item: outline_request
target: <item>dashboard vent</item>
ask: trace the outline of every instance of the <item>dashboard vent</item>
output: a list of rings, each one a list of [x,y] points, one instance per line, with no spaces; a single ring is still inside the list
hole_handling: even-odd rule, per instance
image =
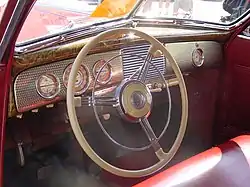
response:
[[[146,57],[147,53],[149,49],[149,45],[147,44],[143,44],[141,45],[131,46],[123,48],[122,47],[121,54],[122,52],[123,70],[124,78],[128,78],[140,68],[143,64]],[[160,76],[157,71],[155,67],[159,70],[165,76],[166,64],[164,56],[160,56],[162,57],[153,58],[152,63],[154,63],[155,66],[150,65],[149,70],[147,75],[146,80],[153,79],[161,77]]]

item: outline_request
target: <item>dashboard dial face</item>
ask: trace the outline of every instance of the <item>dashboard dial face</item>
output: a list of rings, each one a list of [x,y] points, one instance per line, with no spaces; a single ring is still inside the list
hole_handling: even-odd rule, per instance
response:
[[[51,99],[53,98],[59,93],[60,89],[60,82],[58,78],[53,74],[49,73],[47,74],[41,75],[36,82],[36,87],[38,94],[42,97],[47,99]]]
[[[75,94],[78,95],[79,95],[85,92],[89,85],[89,73],[87,68],[83,65],[81,65],[77,74],[75,85]],[[63,75],[63,83],[65,87],[67,87],[69,76],[72,66],[72,64],[71,64],[66,67],[66,68]]]
[[[112,71],[111,66],[110,64],[106,64],[103,68],[101,67],[106,63],[106,61],[102,59],[100,60],[98,60],[95,64],[93,70],[93,75],[95,79],[100,71],[99,77],[98,75],[98,77],[97,82],[101,84],[107,84],[111,79],[112,75]],[[102,70],[100,73],[101,68],[102,68]]]
[[[199,67],[201,67],[203,65],[204,61],[204,55],[202,49],[198,48],[199,49],[195,49],[192,54],[192,59],[194,66]]]

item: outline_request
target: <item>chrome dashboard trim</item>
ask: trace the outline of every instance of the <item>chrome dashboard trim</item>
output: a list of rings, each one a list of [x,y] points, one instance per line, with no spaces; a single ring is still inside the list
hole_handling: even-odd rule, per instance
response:
[[[134,74],[143,64],[147,55],[150,45],[146,43],[146,44],[137,45],[129,46],[124,47],[121,51],[123,63],[123,68],[124,78],[128,78]],[[154,64],[162,74],[165,74],[165,70],[166,70],[165,64],[166,64],[164,56],[159,56],[161,57],[154,58],[152,59],[152,63],[154,63]],[[155,79],[159,78],[159,74],[157,70],[152,66],[150,66],[146,77],[146,81],[150,81],[151,79]]]
[[[18,112],[23,112],[59,101],[65,99],[66,93],[66,88],[63,83],[63,74],[66,67],[70,64],[74,62],[74,59],[69,59],[31,68],[24,71],[19,74],[14,81],[14,95],[16,106]],[[55,98],[51,99],[47,99],[43,98],[37,93],[35,83],[39,76],[46,73],[50,72],[56,75],[60,80],[60,84],[61,90]],[[119,50],[106,53],[101,53],[90,55],[86,57],[83,63],[89,70],[92,73],[93,66],[96,61],[101,58],[108,60],[114,56],[120,54]],[[122,68],[120,68],[122,65],[122,61],[120,56],[112,61],[110,63],[114,72],[111,81],[106,85],[111,85],[118,81],[122,80],[123,77]],[[93,75],[94,74],[90,73],[89,77],[90,85],[88,91],[92,89],[93,85]]]

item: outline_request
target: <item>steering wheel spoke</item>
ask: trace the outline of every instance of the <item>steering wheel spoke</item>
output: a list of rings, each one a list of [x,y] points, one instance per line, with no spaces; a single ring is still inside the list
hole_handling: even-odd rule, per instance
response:
[[[140,121],[140,123],[143,129],[147,136],[147,137],[152,145],[153,149],[154,149],[155,153],[159,160],[163,160],[165,156],[165,154],[168,154],[164,152],[158,140],[158,139],[155,134],[147,118],[142,118]]]
[[[144,82],[146,81],[146,77],[148,72],[149,66],[150,68],[150,63],[153,58],[153,56],[150,51],[151,50],[149,50],[145,59],[144,63],[140,69],[139,68],[139,73],[137,77],[137,80],[141,80],[139,81]]]
[[[94,106],[92,105],[99,106],[110,106],[115,107],[119,106],[119,102],[117,98],[109,96],[99,96],[94,98],[94,101],[91,96],[84,97],[78,96],[80,97],[74,97],[75,102],[75,106],[77,107],[81,107],[82,105],[85,106]]]

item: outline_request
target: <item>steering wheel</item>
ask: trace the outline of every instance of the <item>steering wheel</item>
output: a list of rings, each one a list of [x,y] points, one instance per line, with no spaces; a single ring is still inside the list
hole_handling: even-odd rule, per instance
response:
[[[96,36],[81,49],[73,64],[69,77],[67,91],[67,107],[70,123],[74,134],[81,147],[90,158],[98,165],[109,172],[122,177],[140,177],[149,175],[161,169],[173,158],[181,144],[186,130],[188,115],[188,98],[185,83],[181,72],[176,62],[165,47],[155,38],[139,30],[128,28],[120,28],[103,32]],[[74,93],[76,79],[78,71],[84,59],[90,50],[106,38],[118,34],[130,34],[132,33],[151,44],[143,64],[134,75],[128,79],[124,79],[117,87],[115,93],[115,97],[101,98],[95,96],[95,87],[100,71],[95,79],[93,88],[91,101],[97,121],[105,134],[115,143],[122,146],[124,148],[129,148],[122,145],[117,142],[110,136],[107,133],[103,127],[97,114],[96,106],[109,104],[118,108],[120,117],[132,123],[140,123],[148,138],[151,143],[146,148],[152,147],[159,161],[155,164],[147,168],[136,170],[131,170],[119,168],[102,159],[91,147],[84,136],[78,121],[75,108],[75,98]],[[167,128],[169,120],[167,122],[163,131],[159,137],[156,136],[148,120],[148,117],[151,111],[153,101],[151,93],[145,83],[150,64],[152,65],[157,69],[152,62],[152,58],[161,56],[163,54],[167,60],[168,59],[178,81],[181,96],[182,112],[181,120],[179,130],[175,140],[172,146],[168,152],[164,152],[158,141]],[[169,85],[160,71],[156,70],[164,81],[165,86],[168,90]],[[102,69],[109,61],[100,68]],[[145,150],[142,148],[138,148],[140,150]],[[170,106],[168,110],[172,110]],[[137,148],[130,148],[132,150]]]

